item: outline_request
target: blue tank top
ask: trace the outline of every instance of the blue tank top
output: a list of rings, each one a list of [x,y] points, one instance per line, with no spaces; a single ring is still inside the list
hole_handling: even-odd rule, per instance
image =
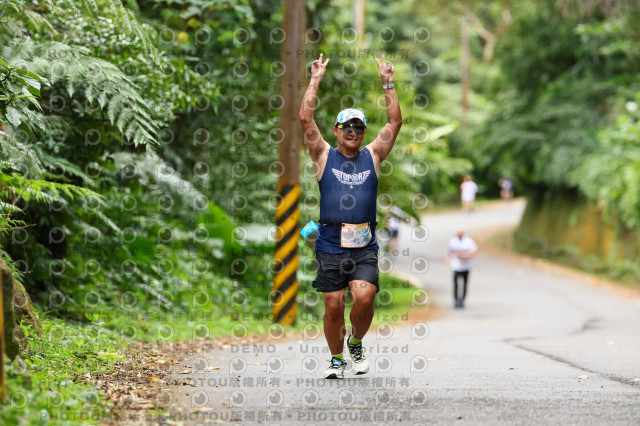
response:
[[[337,149],[331,146],[322,178],[318,181],[320,192],[320,221],[352,223],[356,224],[376,221],[376,208],[378,179],[375,170],[373,159],[369,150],[365,147],[353,158],[346,157]],[[330,253],[350,253],[366,250],[379,250],[375,234],[375,225],[372,224],[372,238],[367,246],[359,248],[344,248],[340,246],[341,227],[323,225],[317,230],[315,253],[325,252]]]

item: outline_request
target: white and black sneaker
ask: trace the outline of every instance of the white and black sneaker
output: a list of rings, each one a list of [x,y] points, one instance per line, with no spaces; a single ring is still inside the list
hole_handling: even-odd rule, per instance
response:
[[[330,366],[325,370],[324,374],[324,378],[329,379],[340,379],[344,378],[344,371],[346,367],[347,362],[342,359],[332,357],[330,360]]]
[[[362,342],[355,344],[350,344],[351,335],[347,340],[347,347],[353,364],[352,369],[353,373],[357,375],[363,374],[367,373],[369,369],[369,365],[368,361],[364,355],[363,351]]]

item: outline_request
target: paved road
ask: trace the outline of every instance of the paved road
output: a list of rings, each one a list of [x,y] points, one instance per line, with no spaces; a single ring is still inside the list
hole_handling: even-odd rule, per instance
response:
[[[474,263],[466,309],[453,310],[450,272],[444,262],[445,245],[460,225],[472,234],[494,226],[518,223],[524,206],[520,201],[501,206],[489,206],[470,214],[448,213],[424,217],[429,236],[406,227],[400,229],[400,246],[409,250],[408,256],[401,255],[384,266],[396,272],[412,272],[420,279],[443,315],[427,324],[417,323],[410,327],[380,328],[363,341],[372,366],[369,374],[356,377],[347,372],[345,381],[320,379],[328,358],[323,337],[311,339],[317,330],[308,330],[306,340],[260,345],[230,345],[185,363],[195,372],[189,376],[197,387],[186,387],[174,400],[175,420],[194,425],[212,423],[284,425],[303,424],[412,424],[600,424],[640,425],[640,300],[626,298],[576,281],[534,269],[480,252]]]

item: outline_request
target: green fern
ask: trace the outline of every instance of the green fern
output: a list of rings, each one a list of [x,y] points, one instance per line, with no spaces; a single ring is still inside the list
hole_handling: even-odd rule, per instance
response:
[[[6,174],[0,174],[0,187],[10,188],[15,196],[19,196],[28,202],[32,201],[42,203],[65,203],[63,196],[66,196],[72,200],[76,197],[85,198],[91,198],[97,200],[103,200],[103,196],[91,190],[74,185],[35,179],[28,179],[14,173],[10,175]]]
[[[80,46],[73,46],[55,41],[49,42],[36,41],[31,37],[20,37],[19,34],[49,32],[56,35],[55,27],[47,17],[52,16],[63,20],[70,10],[75,16],[83,13],[70,1],[49,0],[35,8],[26,8],[23,2],[15,0],[1,0],[4,12],[0,19],[0,41],[5,46],[0,55],[9,59],[8,66],[27,64],[31,71],[42,76],[51,77],[51,82],[65,85],[67,93],[73,98],[79,91],[91,102],[97,98],[101,109],[107,109],[109,120],[124,135],[136,145],[155,145],[159,124],[149,103],[141,96],[134,83],[112,63],[92,56],[89,50]],[[157,50],[150,48],[148,28],[143,29],[132,13],[116,0],[83,0],[83,9],[92,14],[101,14],[103,18],[111,18],[123,26],[126,33],[142,44],[152,58],[157,58]],[[23,103],[1,111],[13,125],[17,126],[25,121],[44,131],[41,118]],[[32,95],[39,95],[39,82],[26,72],[21,78]],[[52,74],[52,63],[68,68],[62,75]],[[36,109],[40,108],[38,103],[29,100]]]
[[[14,230],[28,226],[28,224],[22,220],[14,219],[7,216],[0,215],[0,235]]]
[[[78,178],[82,181],[83,185],[89,187],[94,187],[95,183],[82,169],[65,158],[52,155],[49,154],[39,146],[37,144],[34,149],[42,163],[49,169],[53,168],[57,169],[55,173],[63,173],[68,176]]]
[[[28,176],[34,176],[39,177],[46,171],[44,166],[40,160],[37,154],[31,146],[22,143],[14,139],[10,139],[0,136],[0,153],[7,158],[11,158],[10,167],[5,167],[8,169],[19,170],[24,174]],[[19,167],[23,165],[26,167]]]
[[[99,210],[94,210],[93,212],[98,219],[116,233],[119,234],[122,232],[122,229],[106,215],[103,212]]]
[[[0,198],[0,215],[5,215],[9,216],[16,213],[23,213],[22,209],[19,208],[19,207],[12,203],[7,203],[3,201]]]
[[[46,77],[52,85],[60,83],[64,85],[69,96],[73,97],[79,93],[87,95],[90,102],[97,98],[100,108],[105,109],[109,120],[123,135],[132,139],[134,145],[155,145],[160,124],[154,117],[154,113],[149,104],[140,94],[129,78],[110,62],[91,56],[86,48],[55,42],[37,44],[31,41],[26,41],[17,46],[13,43],[5,53],[11,58],[9,64],[14,64],[29,61],[33,72]],[[51,73],[51,65],[60,57],[70,58],[64,64],[68,64],[67,73],[60,75]],[[36,113],[30,112],[28,116],[32,117]]]

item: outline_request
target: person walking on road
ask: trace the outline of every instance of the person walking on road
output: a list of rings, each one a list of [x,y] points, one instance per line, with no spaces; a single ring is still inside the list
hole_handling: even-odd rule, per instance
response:
[[[505,176],[505,177],[500,178],[498,183],[501,190],[500,195],[501,193],[501,198],[506,201],[512,199],[514,191],[513,190],[513,182],[510,178]]]
[[[391,254],[395,256],[398,255],[398,239],[400,223],[402,221],[406,221],[408,217],[407,213],[406,213],[396,205],[393,203],[386,216],[387,220],[387,225],[389,233],[389,246]]]
[[[467,293],[469,274],[471,270],[471,259],[476,255],[478,248],[475,242],[461,229],[457,233],[456,237],[452,238],[449,242],[445,261],[450,264],[451,269],[453,272],[453,291],[456,309],[460,308],[464,308],[464,303]],[[460,280],[462,280],[462,284],[459,284]]]
[[[477,191],[478,193],[478,187],[476,183],[472,180],[471,176],[466,175],[463,179],[463,181],[460,187],[461,195],[462,210],[466,212],[471,212],[476,196]]]
[[[364,113],[357,109],[347,109],[340,111],[336,118],[333,131],[338,143],[337,148],[333,148],[324,140],[314,119],[318,90],[330,60],[323,61],[322,53],[318,60],[314,60],[311,67],[311,78],[300,109],[300,119],[304,134],[304,141],[314,164],[320,191],[320,224],[315,247],[317,270],[317,277],[313,283],[314,288],[323,294],[324,308],[324,332],[331,354],[330,364],[324,373],[324,378],[343,378],[346,365],[343,354],[346,331],[344,316],[346,287],[354,300],[350,316],[352,328],[347,344],[352,363],[352,369],[355,374],[368,373],[369,365],[363,352],[362,341],[371,324],[373,316],[375,295],[379,291],[378,274],[378,244],[375,236],[377,188],[380,165],[391,151],[402,124],[402,118],[398,98],[394,88],[394,67],[386,62],[384,56],[376,60],[382,82],[387,108],[387,123],[374,140],[361,149],[366,133],[366,119]]]

